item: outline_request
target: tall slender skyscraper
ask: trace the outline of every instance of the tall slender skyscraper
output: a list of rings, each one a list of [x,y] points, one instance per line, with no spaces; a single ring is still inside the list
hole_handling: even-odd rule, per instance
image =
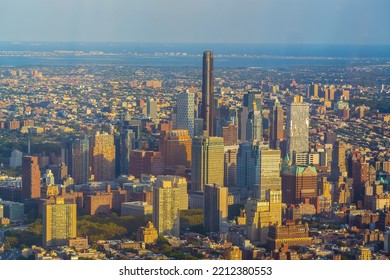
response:
[[[216,184],[222,186],[224,182],[224,149],[223,138],[219,137],[208,137],[205,136],[201,137],[194,137],[192,144],[192,173],[191,171],[192,178],[191,191],[203,191],[205,184]]]
[[[38,156],[23,156],[22,161],[22,199],[29,199],[40,198],[41,193],[40,184],[40,171],[38,163]]]
[[[293,158],[293,163],[297,163],[297,159],[308,153],[309,149],[309,104],[303,102],[303,96],[294,96],[292,102],[288,105],[287,110],[287,152],[292,160]]]
[[[182,189],[179,185],[181,184],[179,177],[171,176],[158,176],[157,179],[155,188],[153,190],[153,223],[160,234],[179,236],[180,230],[180,196],[182,193]]]
[[[205,132],[205,136],[214,136],[214,76],[213,53],[210,51],[205,51],[203,54],[203,61],[202,84],[202,98],[201,117],[203,120],[203,129]]]
[[[130,151],[134,149],[135,147],[135,136],[136,138],[134,131],[130,129],[123,129],[120,134],[120,174],[129,174],[130,166],[129,161],[130,163]]]
[[[283,139],[284,138],[283,127],[283,109],[277,98],[274,102],[274,105],[271,112],[271,119],[270,126],[271,124],[270,139],[270,147],[274,149],[276,149],[280,148],[280,143]]]
[[[259,166],[260,162],[259,153],[260,148],[259,145],[254,144],[251,142],[244,142],[239,145],[237,157],[237,187],[243,189],[252,191],[254,186],[259,184],[260,169]]]
[[[89,141],[87,137],[83,139],[77,139],[73,142],[72,147],[72,166],[76,167],[72,171],[72,176],[74,180],[75,184],[82,184],[86,183],[89,179],[90,175],[89,168],[90,168],[89,161]]]
[[[187,129],[191,137],[194,137],[194,121],[195,99],[195,94],[189,91],[187,91],[187,92],[179,94],[177,97],[177,118],[176,125],[177,129]]]

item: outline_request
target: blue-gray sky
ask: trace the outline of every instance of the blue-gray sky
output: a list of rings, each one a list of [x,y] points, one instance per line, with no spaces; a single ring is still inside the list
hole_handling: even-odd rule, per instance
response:
[[[390,0],[0,0],[0,41],[70,41],[93,42],[157,42],[268,43],[345,44],[390,44],[390,25],[389,20]]]

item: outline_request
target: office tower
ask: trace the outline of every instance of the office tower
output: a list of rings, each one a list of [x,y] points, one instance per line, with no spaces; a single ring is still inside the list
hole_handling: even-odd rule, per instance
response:
[[[203,119],[199,118],[195,118],[194,121],[194,137],[201,136],[205,135],[204,134],[203,129]]]
[[[242,107],[239,109],[238,116],[238,140],[239,138],[240,142],[244,142],[248,140],[250,140],[247,136],[248,132],[247,131],[247,126],[249,114],[249,111],[247,107]]]
[[[357,159],[352,163],[353,192],[354,196],[354,202],[357,203],[360,201],[364,201],[364,198],[365,186],[369,179],[369,163],[365,162],[365,159],[366,158],[362,157]]]
[[[169,184],[173,187],[179,189],[179,193],[178,197],[179,203],[179,209],[182,210],[187,210],[188,208],[188,202],[187,179],[183,177],[179,176],[167,175],[160,175],[156,178],[161,182],[166,182],[163,184]]]
[[[125,175],[129,174],[130,156],[130,151],[134,149],[135,147],[135,138],[136,136],[133,130],[129,129],[123,129],[120,134],[120,174],[125,174]]]
[[[234,124],[231,123],[227,126],[222,128],[222,134],[224,141],[224,145],[227,146],[237,145],[238,143],[238,127]]]
[[[287,109],[287,152],[292,160],[293,158],[293,163],[297,163],[301,157],[303,160],[299,163],[304,163],[305,154],[307,154],[309,150],[309,104],[303,102],[303,97],[296,95],[288,106]]]
[[[156,119],[157,117],[157,101],[155,99],[151,98],[147,100],[147,116],[152,119]]]
[[[56,198],[55,204],[49,204],[43,205],[43,247],[52,247],[63,246],[67,245],[69,239],[76,238],[77,224],[76,204],[65,204],[63,198]]]
[[[281,167],[281,154],[280,150],[274,150],[261,147],[260,152],[260,161],[259,192],[256,197],[260,199],[266,199],[266,190],[281,190],[281,179],[280,175]]]
[[[317,172],[315,168],[310,166],[302,167],[287,165],[283,165],[281,174],[282,178],[282,182],[283,202],[289,204],[298,204],[303,202],[307,199],[312,199],[316,198],[318,193],[317,188]]]
[[[22,200],[34,198],[40,198],[41,191],[40,188],[40,172],[38,162],[38,156],[23,156],[22,161]]]
[[[271,112],[270,123],[270,147],[274,149],[279,149],[280,147],[280,143],[283,139],[284,138],[283,119],[284,111],[278,99],[275,99],[273,107]]]
[[[138,150],[130,151],[130,174],[137,178],[141,178],[142,174],[146,174],[161,175],[163,172],[163,167],[164,163],[160,152],[148,151]]]
[[[194,137],[192,145],[192,181],[191,190],[192,192],[199,191],[203,191],[204,185],[207,184],[216,184],[222,186],[224,181],[224,151],[223,138],[217,137],[208,137],[204,136],[202,137]]]
[[[165,176],[158,176],[157,179],[155,188],[153,190],[153,223],[158,231],[159,234],[168,235],[179,236],[180,232],[180,195],[182,191],[173,181],[169,179]]]
[[[271,225],[281,225],[282,219],[282,191],[269,189],[265,193],[265,200],[261,200],[256,198],[249,198],[245,204],[246,218],[246,224],[247,238],[252,242],[257,242],[263,245],[267,243],[268,236],[268,232]]]
[[[260,155],[259,153],[260,149],[259,145],[256,145],[250,142],[240,143],[237,156],[237,187],[248,190],[252,191],[254,186],[259,184],[260,168],[259,169],[260,159]]]
[[[340,141],[336,141],[333,147],[332,155],[331,170],[331,177],[333,181],[337,181],[340,176],[347,176],[346,163],[346,158],[345,154],[346,150],[346,145],[344,142]]]
[[[189,134],[188,130],[173,130],[169,132],[163,132],[163,136],[160,140],[160,150],[164,163],[164,168],[170,167],[174,167],[180,165],[187,167],[191,167],[191,154],[192,140]]]
[[[205,51],[203,54],[203,59],[202,82],[202,96],[201,117],[203,120],[203,129],[205,132],[204,136],[214,136],[214,76],[213,53],[210,51]]]
[[[176,128],[179,129],[187,129],[191,138],[194,137],[194,123],[195,101],[195,93],[191,92],[192,91],[187,91],[187,92],[179,94],[177,97],[177,101],[176,108],[177,112],[176,121]]]
[[[88,182],[90,175],[90,171],[89,152],[90,148],[88,139],[86,136],[83,138],[75,140],[72,145],[72,165],[74,167],[71,174],[73,178],[76,185],[81,184]]]
[[[252,92],[248,92],[248,93],[244,95],[243,102],[243,106],[247,107],[249,111],[261,111],[262,109],[262,101],[261,92],[259,91],[254,91]]]
[[[224,162],[224,186],[231,187],[236,187],[237,183],[237,163],[238,145],[233,145],[235,146],[225,146],[224,149],[224,157],[225,155]]]
[[[92,168],[95,181],[111,181],[115,180],[115,153],[114,136],[110,134],[97,132],[93,139],[93,149],[92,153],[93,155],[92,160],[93,160],[92,164]]]
[[[23,153],[20,151],[16,149],[11,152],[10,163],[10,167],[14,168],[18,167],[22,165],[22,161]]]
[[[227,222],[228,212],[228,188],[214,184],[206,184],[204,187],[204,206],[203,225],[206,232],[222,232],[222,223]]]
[[[254,111],[250,111],[248,116],[246,132],[247,132],[247,136],[246,138],[252,140],[250,141],[262,142],[263,140],[262,116],[261,112],[256,110],[256,105],[254,102],[253,106],[255,109]]]

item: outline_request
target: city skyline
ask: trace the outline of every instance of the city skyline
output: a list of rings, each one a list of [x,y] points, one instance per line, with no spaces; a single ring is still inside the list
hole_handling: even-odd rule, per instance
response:
[[[17,41],[126,42],[172,42],[205,43],[215,42],[224,43],[265,43],[288,44],[363,44],[386,45],[390,44],[390,31],[387,27],[386,20],[390,2],[383,0],[377,0],[373,2],[345,0],[315,1],[304,0],[294,1],[281,0],[275,1],[264,0],[260,1],[247,0],[238,2],[231,0],[226,1],[218,0],[210,2],[205,0],[185,2],[174,0],[161,2],[156,0],[142,1],[130,1],[118,0],[113,2],[85,0],[79,1],[54,2],[46,0],[30,1],[22,0],[3,3],[0,13],[0,24],[8,27],[0,30],[0,41]],[[217,21],[213,20],[216,14],[224,16],[229,20]],[[358,16],[359,20],[352,20],[345,14]]]

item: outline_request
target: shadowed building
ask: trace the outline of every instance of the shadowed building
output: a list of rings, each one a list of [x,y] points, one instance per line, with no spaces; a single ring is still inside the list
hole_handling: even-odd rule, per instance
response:
[[[203,128],[205,136],[214,136],[214,72],[213,53],[210,51],[205,51],[203,54],[203,59],[202,82],[202,98],[201,115],[200,115],[203,120]]]
[[[23,156],[22,161],[22,200],[29,199],[40,198],[41,193],[40,184],[40,171],[38,163],[38,156]]]

